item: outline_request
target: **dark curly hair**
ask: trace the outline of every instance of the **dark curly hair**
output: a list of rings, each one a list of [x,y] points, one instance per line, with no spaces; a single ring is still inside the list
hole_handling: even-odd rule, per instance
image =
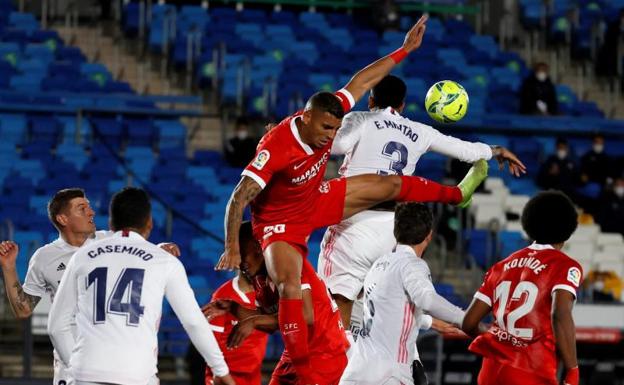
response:
[[[568,196],[560,191],[552,190],[540,192],[527,203],[523,211],[521,220],[523,228],[529,236],[536,242],[540,244],[555,244],[567,241],[577,228],[578,222],[578,215],[574,205]]]

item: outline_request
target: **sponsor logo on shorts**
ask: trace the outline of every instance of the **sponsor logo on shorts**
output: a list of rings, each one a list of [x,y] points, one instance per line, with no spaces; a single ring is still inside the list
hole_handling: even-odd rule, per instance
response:
[[[574,286],[579,287],[581,278],[581,273],[579,269],[575,267],[573,267],[568,270],[567,279],[570,283],[571,282]]]
[[[252,166],[259,170],[262,170],[270,158],[270,152],[266,149],[259,152],[256,157],[252,163]]]

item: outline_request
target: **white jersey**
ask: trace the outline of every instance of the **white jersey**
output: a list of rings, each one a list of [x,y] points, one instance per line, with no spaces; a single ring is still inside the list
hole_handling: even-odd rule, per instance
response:
[[[69,363],[76,381],[99,382],[132,385],[144,385],[156,374],[158,349],[157,332],[161,316],[163,296],[168,300],[194,344],[217,376],[227,375],[228,370],[213,334],[196,301],[182,264],[178,259],[135,233],[116,232],[109,238],[84,246],[74,254],[59,288],[57,297],[51,308],[48,329],[54,345],[64,363]],[[71,341],[70,324],[74,313],[76,322],[76,342]]]
[[[70,245],[61,236],[58,239],[41,247],[31,256],[23,288],[24,292],[33,296],[41,297],[48,294],[52,303],[60,282],[72,255],[79,249],[79,247]],[[111,231],[96,231],[92,237],[86,239],[83,245],[87,245],[91,242],[103,239],[111,235]]]
[[[389,107],[384,109],[376,109],[372,111],[359,111],[351,112],[345,116],[332,146],[332,154],[346,154],[345,159],[339,173],[344,176],[349,176],[374,173],[381,174],[413,175],[416,170],[416,165],[421,156],[429,151],[435,152],[470,163],[483,159],[489,160],[492,156],[491,148],[487,144],[468,142],[449,136],[444,135],[432,127],[424,124],[412,121],[400,115],[393,108]]]
[[[436,294],[427,263],[416,255],[412,247],[398,244],[395,252],[382,256],[373,264],[364,281],[363,316],[362,329],[351,354],[351,358],[341,380],[350,381],[363,381],[367,383],[380,383],[389,376],[396,377],[401,383],[412,383],[411,366],[416,357],[414,348],[418,335],[419,327],[431,325],[421,325],[425,310],[436,318],[461,325],[463,311],[447,302]]]
[[[80,247],[70,245],[60,236],[56,240],[37,249],[30,259],[25,281],[22,287],[25,293],[33,296],[42,297],[48,294],[52,303],[53,301],[62,277],[69,263],[71,257]],[[65,382],[68,385],[73,384],[72,380],[67,367],[61,362],[58,353],[54,349],[54,385]],[[93,236],[86,239],[83,245],[87,245],[94,241],[100,240],[112,235],[112,231],[96,231]]]

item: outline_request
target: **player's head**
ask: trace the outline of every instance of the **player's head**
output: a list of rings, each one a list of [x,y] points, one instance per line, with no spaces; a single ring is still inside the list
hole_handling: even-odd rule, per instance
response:
[[[411,246],[422,245],[426,247],[432,238],[433,218],[431,210],[423,204],[412,202],[398,204],[395,210],[394,231],[394,235],[398,243]]]
[[[92,234],[95,230],[95,225],[94,220],[95,213],[91,207],[83,189],[77,188],[69,188],[58,191],[50,200],[47,207],[49,219],[59,232],[65,232],[85,234]]]
[[[545,244],[550,245],[561,244],[567,240],[576,229],[578,222],[578,215],[573,203],[565,194],[559,191],[552,190],[541,192],[531,199],[526,205],[523,211],[521,220],[523,228],[530,238],[539,244]]]
[[[265,271],[264,262],[261,246],[253,236],[251,222],[249,221],[244,221],[241,225],[239,231],[239,241],[241,258],[240,271],[243,276],[249,281],[251,282],[254,276]]]
[[[391,75],[386,75],[378,84],[374,86],[369,97],[368,106],[370,109],[375,108],[384,108],[391,107],[400,112],[402,111],[405,105],[405,99],[407,90],[405,82],[397,76]]]
[[[109,208],[109,221],[111,230],[115,231],[126,230],[132,230],[137,232],[147,239],[153,227],[150,199],[145,191],[139,188],[131,187],[126,187],[113,195]]]
[[[307,144],[313,147],[320,148],[324,146],[335,137],[337,131],[341,124],[344,114],[344,110],[340,101],[333,93],[327,92],[318,92],[311,96],[306,104],[302,118],[304,124],[306,128],[305,133],[302,133],[302,140]]]

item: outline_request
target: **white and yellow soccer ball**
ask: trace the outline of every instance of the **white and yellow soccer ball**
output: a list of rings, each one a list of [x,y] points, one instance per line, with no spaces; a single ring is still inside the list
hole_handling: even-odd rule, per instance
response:
[[[444,123],[451,123],[456,122],[464,117],[468,109],[469,99],[467,92],[459,83],[449,80],[444,80],[436,83],[428,90],[425,100],[425,108],[429,115],[436,121]]]

